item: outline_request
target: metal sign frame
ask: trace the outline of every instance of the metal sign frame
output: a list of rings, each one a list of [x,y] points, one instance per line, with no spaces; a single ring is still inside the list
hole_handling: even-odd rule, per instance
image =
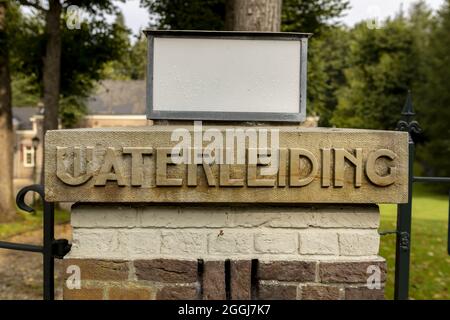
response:
[[[309,33],[282,33],[260,32],[197,31],[161,30],[145,30],[148,42],[147,85],[147,118],[153,120],[165,119],[166,120],[204,120],[227,121],[263,121],[286,122],[300,122],[305,120],[306,116],[306,97],[307,75],[307,53]],[[296,41],[300,42],[300,79],[299,83],[300,89],[299,95],[300,97],[298,113],[250,112],[233,112],[183,111],[159,111],[153,109],[153,103],[154,39],[157,38],[223,39],[262,40],[283,40]]]

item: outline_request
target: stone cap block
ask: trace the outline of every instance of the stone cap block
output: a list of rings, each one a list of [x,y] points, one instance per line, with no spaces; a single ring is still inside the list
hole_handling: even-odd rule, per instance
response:
[[[263,127],[203,126],[199,132],[192,126],[149,126],[145,127],[97,128],[47,131],[45,142],[45,195],[47,201],[74,202],[217,203],[255,203],[290,204],[313,203],[407,203],[408,149],[408,136],[406,132],[342,129],[307,128],[280,126]],[[180,163],[175,163],[172,153],[182,139],[173,139],[173,132],[182,132],[186,139],[180,150],[187,155]],[[219,156],[213,163],[207,162],[208,148],[214,148]],[[269,148],[269,164],[263,164],[262,158]],[[210,135],[222,142],[212,146]],[[264,144],[260,142],[262,131],[268,137]],[[191,159],[199,153],[202,157],[198,162]],[[238,154],[244,155],[240,164],[236,160]],[[236,157],[228,156],[228,150],[234,151]],[[197,144],[194,139],[199,133],[201,141]],[[270,171],[263,174],[263,169],[270,166]],[[257,136],[256,145],[250,140]]]

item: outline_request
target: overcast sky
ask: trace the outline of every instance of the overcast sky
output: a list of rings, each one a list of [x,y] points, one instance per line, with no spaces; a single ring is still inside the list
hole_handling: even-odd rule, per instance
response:
[[[404,10],[408,10],[411,3],[416,2],[413,0],[350,0],[351,4],[351,9],[347,11],[345,16],[341,20],[346,24],[350,26],[364,19],[372,18],[376,16],[381,20],[398,12],[402,5]],[[148,25],[149,15],[147,11],[139,6],[139,0],[128,0],[124,3],[117,3],[124,13],[126,25],[131,29],[135,35],[140,29],[144,28]],[[427,0],[425,1],[432,9],[438,9],[445,0]]]

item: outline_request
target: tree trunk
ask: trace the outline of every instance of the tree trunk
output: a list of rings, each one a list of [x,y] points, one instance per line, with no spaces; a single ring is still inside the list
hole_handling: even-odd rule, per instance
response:
[[[60,83],[61,47],[61,34],[60,23],[62,7],[59,0],[49,0],[50,7],[46,13],[46,24],[45,28],[46,32],[46,51],[44,59],[43,80],[44,93],[43,97],[44,107],[44,135],[47,130],[58,129],[58,117],[59,105]]]
[[[279,32],[281,25],[281,18],[282,0],[226,0],[226,10],[225,27],[227,30],[240,31],[260,31]]]
[[[13,137],[11,89],[11,81],[9,69],[9,62],[8,43],[6,26],[7,22],[7,2],[0,1],[0,221],[7,221],[13,219],[15,212],[15,206],[13,192],[13,157],[14,153],[13,146],[14,141]]]
[[[46,50],[44,59],[43,74],[43,87],[44,91],[43,98],[44,108],[43,135],[41,140],[43,144],[46,131],[58,129],[59,102],[60,88],[61,53],[61,28],[60,24],[62,8],[60,0],[49,0],[49,8],[46,12],[46,24],[45,28],[46,38]],[[44,171],[43,164],[40,164],[41,172],[41,183],[43,184]],[[43,154],[41,159],[44,159]]]

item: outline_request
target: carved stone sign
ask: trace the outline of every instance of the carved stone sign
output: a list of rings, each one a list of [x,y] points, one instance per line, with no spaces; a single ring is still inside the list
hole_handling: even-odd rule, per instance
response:
[[[295,127],[223,127],[207,128],[164,126],[151,126],[139,128],[116,128],[49,131],[46,136],[45,157],[45,191],[47,201],[118,202],[195,203],[405,203],[407,199],[407,134],[402,132],[330,129],[307,129]]]

